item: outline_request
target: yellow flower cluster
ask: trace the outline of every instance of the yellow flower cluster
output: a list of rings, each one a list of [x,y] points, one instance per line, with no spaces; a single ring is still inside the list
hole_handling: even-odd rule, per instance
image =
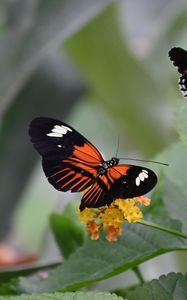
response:
[[[109,241],[117,241],[117,237],[122,234],[122,226],[125,221],[127,221],[130,223],[139,221],[143,216],[141,211],[137,204],[140,203],[144,205],[149,205],[151,200],[145,197],[141,196],[142,197],[138,197],[131,199],[116,199],[110,206],[106,206],[98,208],[87,208],[82,211],[78,211],[80,221],[86,224],[86,229],[90,234],[92,240],[99,240],[99,232],[102,227],[106,233],[106,239]]]
[[[114,202],[123,213],[124,217],[129,223],[133,222],[137,222],[138,221],[143,217],[142,212],[141,212],[139,207],[137,206],[136,205],[136,200],[132,199],[128,199],[124,200],[120,199],[118,199]]]

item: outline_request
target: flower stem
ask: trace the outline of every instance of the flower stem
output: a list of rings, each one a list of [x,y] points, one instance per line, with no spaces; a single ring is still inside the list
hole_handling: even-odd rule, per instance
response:
[[[179,236],[183,238],[187,239],[187,235],[184,234],[176,230],[162,226],[158,224],[153,223],[145,220],[139,220],[141,221],[136,222],[141,224],[143,225],[155,228],[169,233],[174,235]]]
[[[145,282],[141,272],[140,271],[138,267],[134,267],[133,270],[135,273],[140,282],[140,284],[144,284],[144,282]]]

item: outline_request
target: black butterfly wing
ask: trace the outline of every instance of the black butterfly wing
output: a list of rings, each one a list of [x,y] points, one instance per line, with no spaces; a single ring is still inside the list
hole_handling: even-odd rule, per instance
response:
[[[82,199],[80,209],[82,210],[86,207],[98,207],[108,205],[116,199],[119,198],[125,199],[128,198],[132,198],[144,195],[153,189],[157,182],[157,177],[155,173],[150,169],[138,166],[130,165],[118,165],[108,169],[106,173],[99,177],[97,181],[85,194]]]
[[[87,188],[94,183],[97,176],[99,167],[103,160],[103,159],[99,151],[84,137],[69,125],[57,120],[49,118],[36,118],[31,123],[29,129],[29,134],[31,138],[31,141],[36,149],[43,158],[42,163],[45,174],[51,184],[58,190],[63,191],[79,192]]]
[[[84,137],[70,126],[58,120],[47,118],[35,118],[30,125],[29,132],[33,145],[43,158],[43,168],[49,182],[57,189],[63,191],[79,192],[89,188],[82,198],[80,209],[82,210],[86,207],[99,207],[107,204],[108,205],[114,200],[118,198],[131,198],[143,195],[151,190],[156,184],[157,178],[154,172],[148,169],[142,167],[130,165],[118,165],[108,169],[104,174],[98,176],[98,172],[103,160],[99,151]]]
[[[115,182],[111,189],[112,194],[117,198],[123,198],[123,199],[136,197],[144,195],[153,189],[157,182],[157,177],[155,173],[151,170],[147,168],[139,166],[131,165],[120,165],[115,167],[114,166],[115,171],[121,173],[121,178],[119,175],[119,177]],[[110,172],[109,173],[113,174],[113,170],[112,169],[108,171]],[[125,170],[125,174],[124,175],[123,169]]]
[[[182,74],[187,73],[187,51],[179,47],[173,47],[169,52],[169,57],[172,62],[173,62],[174,66],[176,66],[178,70],[178,72]]]
[[[177,67],[179,73],[183,74],[182,75],[180,78],[178,83],[179,83],[180,90],[181,90],[184,97],[187,97],[187,51],[179,47],[173,47],[169,52],[169,56],[170,60],[174,63],[172,64]]]

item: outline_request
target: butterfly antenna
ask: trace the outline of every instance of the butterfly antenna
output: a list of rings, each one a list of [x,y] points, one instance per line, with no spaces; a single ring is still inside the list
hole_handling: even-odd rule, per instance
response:
[[[118,158],[121,160],[129,160],[136,161],[147,162],[163,165],[167,166],[170,164],[155,161],[149,160],[138,159],[128,158]]]
[[[119,148],[120,137],[118,133],[117,146],[117,148],[115,157],[117,157]]]

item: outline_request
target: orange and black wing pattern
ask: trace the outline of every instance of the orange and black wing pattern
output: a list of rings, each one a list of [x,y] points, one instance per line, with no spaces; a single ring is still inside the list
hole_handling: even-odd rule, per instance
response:
[[[175,67],[177,67],[179,73],[183,74],[182,75],[179,80],[178,83],[181,91],[184,97],[187,97],[187,51],[179,47],[173,47],[169,52],[169,57]]]
[[[29,133],[32,143],[43,159],[42,161],[43,169],[48,180],[57,190],[64,191],[79,192],[86,189],[95,183],[99,168],[103,161],[103,159],[99,151],[84,137],[70,126],[60,121],[54,119],[41,117],[43,118],[35,118],[30,124]]]
[[[108,169],[105,174],[99,176],[98,180],[92,186],[84,195],[82,199],[80,209],[82,210],[86,207],[98,207],[108,205],[118,198],[122,198],[123,199],[137,197],[143,195],[147,193],[153,189],[157,182],[157,177],[155,173],[151,170],[140,166],[120,164]]]
[[[81,211],[87,207],[98,207],[108,205],[118,198],[131,198],[143,195],[150,191],[157,184],[157,177],[155,173],[149,169],[138,166],[122,164],[118,165],[118,159],[116,159],[116,164],[109,165],[113,161],[104,161],[99,151],[84,137],[70,126],[60,121],[49,118],[36,118],[30,123],[29,133],[31,141],[36,149],[42,157],[42,161],[43,169],[48,180],[56,189],[65,192],[67,191],[76,192],[87,190],[82,198],[80,207]]]

